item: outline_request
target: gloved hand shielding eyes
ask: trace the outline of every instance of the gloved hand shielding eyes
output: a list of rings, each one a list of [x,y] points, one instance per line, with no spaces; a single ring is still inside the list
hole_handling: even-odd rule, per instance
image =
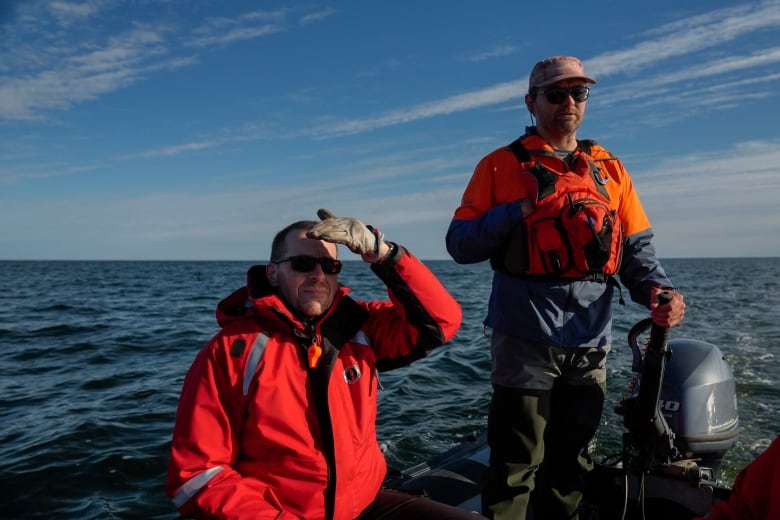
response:
[[[317,214],[322,221],[318,223],[308,230],[307,237],[344,245],[349,248],[352,252],[363,255],[364,259],[369,262],[376,261],[379,257],[380,248],[384,240],[384,236],[379,230],[366,225],[356,218],[344,217],[337,217],[331,212],[324,208],[318,210]]]

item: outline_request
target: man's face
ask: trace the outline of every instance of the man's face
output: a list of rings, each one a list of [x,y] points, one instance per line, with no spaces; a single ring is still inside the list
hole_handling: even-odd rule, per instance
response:
[[[552,104],[543,92],[559,88],[569,88],[586,86],[584,81],[579,79],[568,79],[539,90],[533,101],[533,111],[537,121],[536,125],[543,134],[558,138],[576,133],[583,120],[587,101],[576,102],[571,95],[564,95],[561,104]]]
[[[292,309],[310,317],[319,316],[326,312],[332,303],[338,288],[338,274],[328,274],[324,273],[320,264],[315,264],[313,269],[308,272],[301,272],[294,270],[292,261],[268,264],[267,273],[271,284],[277,287],[279,294],[285,303]],[[313,239],[306,238],[304,230],[297,230],[287,235],[285,257],[306,256],[336,259],[338,252],[335,244]]]

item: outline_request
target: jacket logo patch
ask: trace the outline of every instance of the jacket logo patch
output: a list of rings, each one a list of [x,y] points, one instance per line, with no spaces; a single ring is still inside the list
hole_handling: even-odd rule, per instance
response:
[[[344,379],[349,385],[354,384],[358,382],[361,377],[361,371],[357,365],[350,365],[344,369],[343,376],[344,374]]]

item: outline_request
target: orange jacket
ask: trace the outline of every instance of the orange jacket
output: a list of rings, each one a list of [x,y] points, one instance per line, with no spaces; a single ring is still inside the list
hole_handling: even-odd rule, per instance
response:
[[[453,220],[471,220],[481,216],[493,207],[523,199],[535,199],[537,195],[529,184],[521,182],[516,174],[519,167],[517,157],[506,147],[502,147],[489,154],[480,161],[463,195],[461,204],[454,213]],[[605,187],[610,196],[611,206],[617,211],[621,221],[624,225],[624,235],[631,235],[650,228],[650,224],[639,199],[634,189],[632,181],[621,162],[602,146],[596,144],[591,148],[590,155],[609,177]],[[545,140],[537,135],[531,135],[522,140],[523,146],[527,149],[535,161],[539,161],[553,170],[561,170],[561,160],[554,156],[553,150]],[[543,151],[545,155],[535,154],[536,150]]]
[[[611,344],[611,305],[613,293],[613,285],[585,280],[564,281],[533,280],[515,276],[501,269],[495,269],[485,326],[525,340],[550,345],[570,347],[593,347]],[[518,226],[524,223],[522,201],[537,198],[535,186],[523,180],[517,156],[505,145],[493,151],[480,160],[464,192],[460,206],[455,211],[446,236],[447,250],[455,261],[463,264],[502,259]],[[634,301],[649,308],[651,287],[673,287],[655,254],[652,229],[630,176],[621,162],[602,146],[592,142],[589,154],[608,180],[604,186],[609,196],[609,202],[623,227],[623,243],[619,277]],[[564,172],[568,168],[545,140],[529,127],[521,142],[534,161],[538,161],[551,170]]]
[[[377,442],[376,421],[378,381],[377,371],[405,365],[452,338],[461,323],[461,308],[426,266],[403,249],[399,260],[371,266],[373,271],[386,283],[391,301],[357,302],[346,296],[349,290],[342,286],[330,310],[313,326],[304,325],[272,292],[261,266],[250,269],[248,285],[221,302],[217,314],[222,329],[198,354],[184,381],[176,419],[166,489],[182,515],[195,518],[250,519],[273,518],[354,519],[373,501],[386,474],[386,464]],[[324,349],[318,368],[310,369],[306,349],[313,335]]]

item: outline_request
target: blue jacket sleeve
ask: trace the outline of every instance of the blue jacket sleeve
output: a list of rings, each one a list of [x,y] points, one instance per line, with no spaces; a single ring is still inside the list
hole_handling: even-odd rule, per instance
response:
[[[502,250],[510,233],[522,220],[521,200],[504,204],[492,208],[477,218],[469,220],[452,219],[446,235],[446,244],[448,252],[457,263],[465,264],[481,262],[488,259]]]
[[[649,308],[650,302],[650,287],[657,286],[673,288],[673,284],[667,276],[656,254],[655,248],[652,242],[653,234],[652,227],[648,229],[626,237],[624,244],[622,263],[619,275],[622,283],[629,291],[632,300],[637,303]]]

